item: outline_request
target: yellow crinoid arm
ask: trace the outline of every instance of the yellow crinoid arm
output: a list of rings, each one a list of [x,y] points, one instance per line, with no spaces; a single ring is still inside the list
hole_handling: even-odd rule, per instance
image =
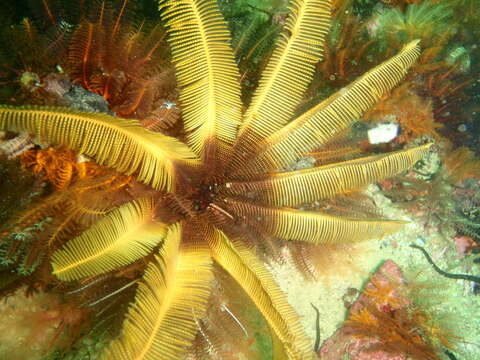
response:
[[[250,227],[262,234],[287,240],[302,241],[314,244],[332,244],[349,243],[382,237],[387,234],[398,231],[405,222],[392,220],[378,219],[345,217],[287,208],[279,208],[263,206],[231,199],[228,199],[228,210],[240,217]]]
[[[284,294],[275,282],[272,276],[251,251],[246,248],[240,241],[230,241],[221,230],[209,229],[207,237],[214,259],[218,264],[226,270],[245,291],[265,318],[272,332],[274,348],[274,359],[298,359],[310,360],[314,358],[313,348],[305,334],[296,313],[288,303]]]
[[[237,153],[249,152],[256,148],[258,141],[267,137],[285,125],[291,118],[306,89],[312,78],[316,63],[321,59],[323,50],[322,46],[330,25],[330,0],[292,0],[290,6],[290,13],[280,38],[269,62],[263,73],[258,87],[253,96],[252,102],[246,112],[241,126],[236,145],[238,149]]]
[[[138,121],[130,119],[122,119],[99,113],[86,113],[65,108],[27,106],[17,107],[0,105],[0,129],[21,132],[27,132],[32,134],[41,141],[56,145],[62,145],[76,150],[83,154],[93,158],[97,163],[111,167],[118,171],[127,175],[134,174],[138,180],[152,186],[154,189],[170,191],[175,184],[176,165],[189,165],[196,166],[197,162],[195,154],[184,144],[174,138],[149,131],[139,125]]]
[[[159,253],[146,269],[144,276],[138,287],[134,302],[130,307],[122,328],[120,336],[109,345],[100,358],[104,360],[166,360],[181,359],[192,342],[198,330],[198,320],[204,316],[210,291],[210,283],[212,279],[212,262],[209,247],[205,244],[195,243],[182,241],[183,234],[180,224],[176,224],[169,229],[163,245]]]
[[[238,81],[239,76],[230,44],[230,36],[217,4],[217,0],[160,0],[160,8],[164,10],[162,17],[167,20],[167,25],[178,82],[181,88],[180,95],[183,117],[188,143],[196,154],[200,155],[206,161],[213,158],[216,152],[230,146],[234,141],[240,121],[241,113],[240,87]]]
[[[52,255],[52,262],[53,274],[63,281],[77,280],[87,276],[96,275],[110,271],[122,266],[127,265],[146,255],[164,239],[167,229],[167,225],[153,220],[154,202],[150,199],[142,199],[121,206],[111,212],[79,236],[69,241]]]
[[[296,161],[302,156],[326,143],[334,136],[360,118],[364,112],[377,102],[380,98],[398,84],[418,58],[420,53],[420,48],[417,40],[408,44],[396,55],[374,68],[346,87],[340,90],[324,101],[306,112],[283,128],[268,136],[258,147],[260,155],[248,166],[243,165],[237,172],[256,173],[260,170],[266,172],[287,167]]]
[[[338,194],[357,189],[376,181],[391,177],[411,167],[428,152],[431,144],[427,144],[414,148],[377,155],[306,169],[288,172],[282,172],[264,176],[250,181],[242,181],[227,183],[222,191],[225,194],[237,197],[247,194],[252,198],[265,204],[277,206],[295,206],[331,197]]]

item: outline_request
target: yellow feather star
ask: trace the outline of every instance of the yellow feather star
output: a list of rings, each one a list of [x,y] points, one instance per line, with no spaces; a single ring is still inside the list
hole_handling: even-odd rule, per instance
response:
[[[102,359],[180,359],[191,344],[198,329],[198,321],[206,312],[214,261],[242,287],[265,318],[271,330],[275,358],[313,359],[315,355],[294,311],[268,271],[257,258],[242,233],[230,230],[240,228],[291,241],[304,241],[315,244],[359,240],[394,231],[403,223],[379,219],[349,218],[298,210],[296,206],[336,195],[394,175],[409,168],[428,151],[430,145],[297,171],[281,171],[346,128],[381,97],[398,83],[418,58],[420,51],[417,41],[407,44],[399,54],[373,69],[352,84],[295,119],[294,112],[312,77],[315,63],[322,58],[322,46],[330,24],[330,0],[293,0],[285,29],[267,66],[251,104],[243,116],[241,110],[239,75],[229,43],[230,37],[215,0],[160,0],[169,31],[173,58],[176,68],[186,134],[186,144],[174,138],[143,129],[137,121],[58,108],[0,106],[0,129],[29,133],[43,141],[72,148],[102,164],[136,178],[156,190],[156,195],[124,205],[112,211],[84,233],[67,243],[52,255],[53,274],[65,282],[111,271],[144,257],[159,246],[138,286],[134,303],[130,307],[120,335],[103,353]],[[177,214],[175,223],[161,218],[159,207],[166,207]]]

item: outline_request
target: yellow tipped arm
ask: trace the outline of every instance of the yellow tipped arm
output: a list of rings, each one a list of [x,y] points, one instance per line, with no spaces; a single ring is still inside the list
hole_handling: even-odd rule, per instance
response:
[[[290,13],[276,47],[268,64],[262,75],[259,85],[253,96],[252,102],[245,114],[236,143],[237,153],[250,152],[258,146],[258,141],[262,140],[281,128],[290,120],[298,103],[302,98],[312,78],[315,68],[315,64],[322,58],[324,41],[330,26],[330,12],[331,4],[329,0],[293,0],[290,6]]]
[[[246,221],[249,226],[262,234],[287,240],[302,241],[314,244],[332,244],[349,243],[382,237],[386,234],[396,232],[406,222],[380,219],[352,218],[336,216],[300,210],[275,208],[260,206],[249,203],[232,200],[228,200],[228,209]]]
[[[306,336],[295,312],[276,283],[271,275],[253,254],[240,242],[231,242],[220,230],[212,229],[208,235],[208,239],[214,260],[230,274],[245,291],[255,304],[267,321],[272,333],[273,339],[275,359],[298,359],[313,360],[314,356],[310,342]]]
[[[52,255],[52,262],[53,274],[63,281],[77,280],[87,276],[96,275],[110,271],[122,266],[127,265],[150,253],[164,238],[167,230],[167,225],[153,221],[154,203],[149,199],[141,199],[141,200],[124,205],[114,210],[80,235],[70,241]]]
[[[420,48],[416,40],[407,45],[395,56],[369,71],[347,87],[340,90],[327,99],[303,114],[275,133],[270,133],[268,137],[257,146],[260,155],[247,166],[244,165],[238,169],[238,173],[257,173],[261,171],[267,172],[285,168],[292,164],[305,154],[325,144],[334,136],[360,118],[364,112],[372,106],[385,94],[400,82],[406,74],[408,70],[417,60],[420,54]]]
[[[112,342],[103,353],[99,359],[104,360],[165,360],[182,359],[188,349],[192,343],[198,330],[197,320],[203,317],[205,313],[210,292],[210,284],[213,277],[212,272],[212,262],[209,249],[206,245],[196,244],[182,245],[182,235],[181,226],[177,224],[169,228],[164,244],[159,253],[148,267],[138,287],[134,302],[130,306],[119,337]]]
[[[26,106],[19,107],[0,105],[0,129],[33,134],[38,140],[54,145],[62,145],[78,151],[94,159],[97,163],[111,167],[118,171],[127,175],[135,174],[138,180],[147,184],[158,190],[170,191],[174,187],[176,166],[180,165],[197,166],[198,161],[194,153],[184,144],[174,138],[147,130],[140,125],[138,121],[130,119],[122,119],[99,113],[86,113],[65,108]]]
[[[227,183],[221,192],[233,196],[242,196],[242,194],[248,194],[256,200],[266,204],[277,206],[295,206],[326,198],[360,188],[371,183],[390,177],[410,168],[428,152],[431,144],[428,144],[411,149],[376,155],[314,168],[295,171],[278,173],[260,178],[256,180]]]
[[[174,63],[177,71],[176,75],[180,86],[180,100],[182,104],[182,111],[188,143],[195,153],[202,157],[206,161],[212,160],[216,153],[232,145],[240,123],[241,111],[240,88],[238,81],[239,75],[234,59],[233,52],[229,45],[230,37],[227,27],[218,8],[216,0],[166,0],[160,2],[160,8],[164,10],[163,16],[167,21],[167,25]]]

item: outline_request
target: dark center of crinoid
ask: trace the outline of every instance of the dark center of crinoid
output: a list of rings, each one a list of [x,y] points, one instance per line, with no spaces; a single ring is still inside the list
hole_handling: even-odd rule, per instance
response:
[[[213,204],[218,194],[217,189],[218,186],[216,182],[212,181],[207,182],[203,182],[198,185],[194,187],[193,192],[188,198],[191,202],[191,210],[197,213],[201,213],[205,212],[210,205]]]
[[[170,209],[175,211],[174,212],[184,218],[192,218],[203,217],[205,214],[207,217],[219,206],[215,204],[221,203],[221,195],[219,190],[225,179],[211,176],[198,176],[197,181],[187,181],[180,185],[176,186],[175,190],[168,197],[170,205]]]

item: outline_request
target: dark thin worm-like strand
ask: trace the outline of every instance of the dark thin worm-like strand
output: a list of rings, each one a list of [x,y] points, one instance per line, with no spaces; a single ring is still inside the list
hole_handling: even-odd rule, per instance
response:
[[[314,347],[314,351],[317,352],[318,352],[320,345],[320,313],[317,307],[311,303],[311,305],[314,309],[316,312],[316,334]]]
[[[466,274],[456,274],[448,273],[439,268],[433,261],[430,256],[424,248],[420,246],[414,244],[410,244],[411,247],[421,250],[423,254],[426,258],[429,263],[431,264],[435,271],[442,275],[442,276],[453,279],[458,279],[471,281],[480,284],[480,277],[475,276]]]

